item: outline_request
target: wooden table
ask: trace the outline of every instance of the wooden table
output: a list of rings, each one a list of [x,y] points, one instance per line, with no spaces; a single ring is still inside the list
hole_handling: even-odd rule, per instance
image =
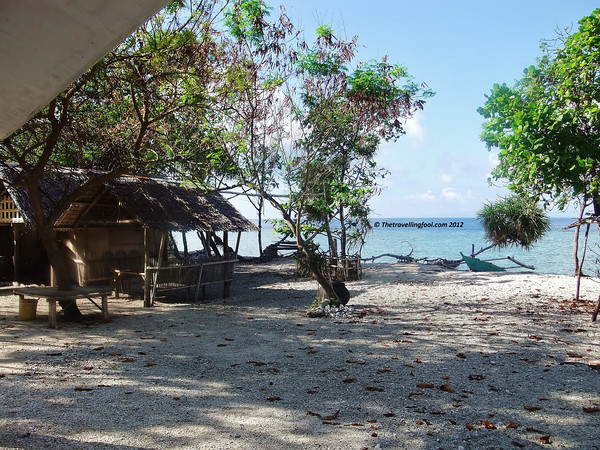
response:
[[[87,299],[93,303],[97,308],[101,310],[103,319],[109,319],[108,308],[108,303],[107,299],[112,291],[105,287],[75,287],[71,290],[67,291],[62,291],[55,287],[22,287],[14,290],[14,294],[19,296],[20,301],[26,298],[24,297],[44,298],[47,300],[49,307],[49,327],[56,328],[57,324],[57,312],[56,303],[60,300],[66,300]],[[92,297],[101,297],[101,305],[97,304]]]

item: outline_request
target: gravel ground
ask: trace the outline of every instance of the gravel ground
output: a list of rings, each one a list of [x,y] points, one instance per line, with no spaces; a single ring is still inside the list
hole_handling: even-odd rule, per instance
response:
[[[0,444],[1,448],[108,449],[149,448],[274,448],[363,449],[600,448],[600,323],[591,323],[590,317],[600,286],[594,279],[583,280],[581,301],[573,301],[574,277],[527,274],[488,274],[440,270],[413,264],[382,264],[367,267],[363,280],[346,284],[351,292],[351,318],[308,318],[306,306],[316,297],[316,282],[294,279],[290,263],[277,262],[266,265],[239,264],[232,297],[222,301],[217,285],[209,289],[209,300],[201,304],[162,302],[146,310],[139,299],[109,299],[110,321],[106,323],[87,301],[79,303],[87,319],[84,323],[59,323],[58,329],[47,329],[47,306],[39,302],[36,321],[18,321],[18,300],[7,291],[0,298]]]

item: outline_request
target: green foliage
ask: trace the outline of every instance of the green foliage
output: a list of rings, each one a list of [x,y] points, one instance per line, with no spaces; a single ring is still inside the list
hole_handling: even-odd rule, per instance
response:
[[[322,25],[316,29],[316,33],[318,37],[319,38],[324,39],[328,39],[328,40],[332,39],[333,35],[333,30],[331,26],[327,25]]]
[[[544,53],[536,65],[526,69],[521,80],[513,87],[495,84],[483,107],[477,111],[487,120],[483,126],[482,140],[491,148],[499,148],[499,164],[492,173],[494,179],[508,179],[509,187],[519,195],[537,197],[556,204],[563,210],[573,199],[586,199],[594,204],[596,214],[600,212],[599,184],[600,180],[600,111],[599,107],[600,95],[600,54],[598,45],[600,41],[600,8],[580,21],[579,32],[561,37],[562,47],[553,48],[546,43],[542,48]]]
[[[257,45],[260,44],[264,36],[264,29],[266,25],[265,19],[270,13],[271,8],[267,7],[265,2],[261,0],[237,0],[233,8],[225,13],[225,25],[236,39],[241,40],[246,39],[253,44]]]
[[[542,209],[531,199],[513,195],[494,202],[490,202],[484,205],[477,213],[477,217],[482,223],[485,233],[486,239],[498,247],[520,246],[528,249],[550,229],[550,220]]]
[[[324,56],[314,51],[310,51],[305,54],[300,56],[298,62],[301,69],[311,76],[328,77],[338,75],[348,69],[343,65],[343,61],[338,55],[330,55]]]

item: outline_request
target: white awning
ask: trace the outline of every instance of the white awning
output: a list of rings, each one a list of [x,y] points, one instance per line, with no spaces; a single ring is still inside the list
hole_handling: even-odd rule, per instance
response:
[[[0,139],[6,138],[54,98],[74,80],[92,66],[166,4],[169,0],[0,0]]]

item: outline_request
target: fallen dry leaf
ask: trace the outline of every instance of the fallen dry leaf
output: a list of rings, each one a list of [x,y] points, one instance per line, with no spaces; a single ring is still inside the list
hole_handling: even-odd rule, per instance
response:
[[[417,387],[425,389],[433,389],[436,387],[432,384],[425,383],[421,383],[417,385]]]
[[[443,392],[453,393],[455,392],[455,388],[454,390],[450,385],[446,384],[444,384],[440,386],[440,390],[445,391]]]
[[[333,420],[337,418],[339,414],[339,410],[332,414],[320,417],[324,420],[329,420],[327,421]]]
[[[487,429],[496,429],[496,426],[492,423],[488,421],[482,420],[480,420],[480,423]]]
[[[382,388],[372,386],[368,386],[367,385],[366,390],[374,392],[384,392],[384,389]]]
[[[600,408],[598,407],[583,407],[583,412],[588,413],[593,413],[600,412]]]
[[[356,378],[349,377],[342,380],[344,384],[345,383],[352,383],[356,381]]]
[[[522,448],[526,447],[526,444],[522,443],[518,441],[513,440],[512,442],[511,440],[511,444],[516,447]]]
[[[551,435],[542,435],[544,436],[540,436],[540,442],[543,444],[551,444]]]
[[[268,396],[267,401],[273,402],[274,401],[278,401],[282,400],[281,397],[275,396],[271,397],[269,397]]]
[[[93,391],[93,389],[92,388],[80,387],[75,387],[75,389],[73,390],[81,392]]]
[[[543,409],[542,407],[538,406],[529,406],[525,405],[524,408],[525,410],[533,412],[533,411],[537,411]]]
[[[266,365],[266,363],[261,361],[248,361],[249,364],[254,364],[256,366],[262,366]]]
[[[485,379],[486,378],[484,375],[478,374],[471,374],[468,376],[469,380],[471,380],[480,381]]]
[[[505,422],[505,427],[511,429],[515,429],[519,428],[520,425],[518,423],[514,422]]]

